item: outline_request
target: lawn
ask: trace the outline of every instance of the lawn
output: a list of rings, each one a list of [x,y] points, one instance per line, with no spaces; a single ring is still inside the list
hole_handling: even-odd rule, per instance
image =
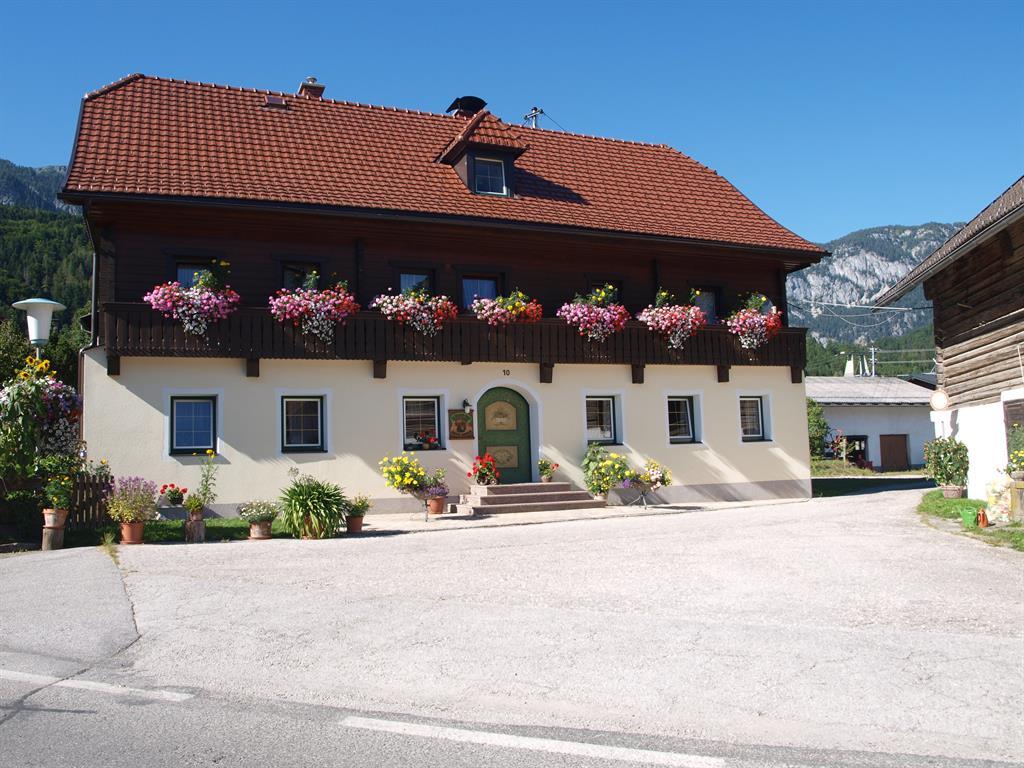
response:
[[[207,518],[206,523],[206,541],[213,542],[239,540],[247,539],[249,534],[249,523],[237,518]],[[184,542],[184,520],[160,520],[146,523],[144,531],[144,542],[151,543]],[[119,537],[119,525],[110,525],[93,530],[66,531],[65,536],[65,547],[98,545],[103,542],[105,535],[113,535],[115,542]],[[285,529],[281,520],[275,520],[272,527],[272,535],[277,538],[290,538],[291,534]]]
[[[889,472],[873,469],[860,468],[853,464],[837,460],[812,457],[811,462],[811,477],[848,477],[852,476],[881,477],[896,475],[917,475],[924,476],[925,471],[919,468]]]
[[[941,490],[934,490],[925,494],[917,509],[920,514],[949,520],[959,520],[963,509],[974,511],[987,506],[985,501],[973,499],[945,499]],[[964,533],[971,535],[997,546],[1008,546],[1019,551],[1024,551],[1024,527],[1019,521],[994,528],[985,528],[963,529]]]

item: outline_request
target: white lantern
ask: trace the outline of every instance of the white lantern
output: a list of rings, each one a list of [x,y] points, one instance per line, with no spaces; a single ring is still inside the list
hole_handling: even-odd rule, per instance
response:
[[[930,405],[933,411],[943,411],[948,408],[950,401],[948,394],[941,388],[935,390],[930,397]]]
[[[54,311],[62,311],[67,308],[58,302],[41,298],[34,298],[15,302],[12,306],[17,309],[26,311],[27,315],[28,334],[30,342],[33,346],[40,347],[45,346],[49,337]]]

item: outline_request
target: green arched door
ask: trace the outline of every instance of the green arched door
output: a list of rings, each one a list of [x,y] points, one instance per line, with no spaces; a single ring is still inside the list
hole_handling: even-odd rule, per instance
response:
[[[489,452],[494,457],[501,476],[500,482],[504,484],[511,483],[530,482],[532,478],[532,459],[529,405],[523,396],[511,389],[503,387],[489,389],[477,403],[478,439],[478,448],[481,456]]]

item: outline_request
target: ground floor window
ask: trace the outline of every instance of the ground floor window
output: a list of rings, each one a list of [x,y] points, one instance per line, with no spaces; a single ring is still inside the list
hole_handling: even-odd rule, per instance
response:
[[[586,437],[588,442],[613,444],[618,442],[616,430],[615,397],[606,396],[587,396],[586,401]]]
[[[739,399],[741,432],[743,441],[762,441],[767,439],[764,418],[764,404],[762,396],[744,396]]]
[[[403,402],[404,450],[427,450],[443,448],[440,427],[440,397],[404,397]]]
[[[325,450],[324,431],[324,412],[322,396],[305,396],[301,397],[287,396],[281,398],[282,408],[282,450],[286,452],[313,452]]]
[[[188,397],[172,397],[170,403],[170,433],[171,437],[170,452],[174,454],[186,454],[203,452],[207,450],[216,450],[216,396],[190,396]]]
[[[697,441],[696,432],[694,425],[694,398],[690,396],[674,396],[668,398],[668,410],[669,438],[671,443],[691,443]]]

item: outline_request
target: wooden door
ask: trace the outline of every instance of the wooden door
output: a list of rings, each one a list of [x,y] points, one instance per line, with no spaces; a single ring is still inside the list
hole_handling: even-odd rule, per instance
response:
[[[909,470],[908,434],[892,434],[880,436],[881,469],[887,471]]]
[[[479,431],[478,444],[480,456],[489,453],[494,457],[501,476],[500,483],[513,483],[528,482],[532,480],[532,454],[529,405],[523,396],[509,388],[499,387],[486,391],[477,404],[477,415]]]

